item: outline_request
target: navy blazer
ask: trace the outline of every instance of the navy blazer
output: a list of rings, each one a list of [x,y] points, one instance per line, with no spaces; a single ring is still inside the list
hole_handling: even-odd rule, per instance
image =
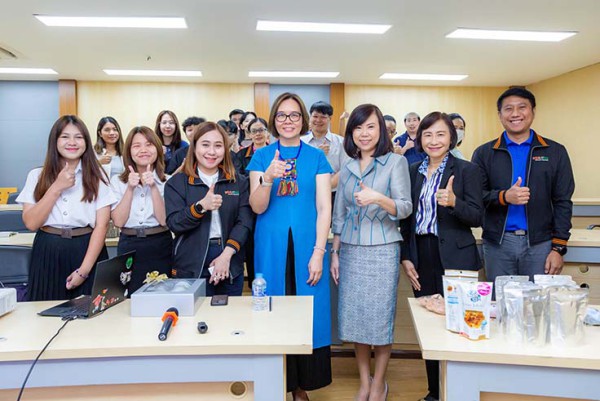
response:
[[[453,189],[456,197],[455,207],[449,207],[437,206],[437,217],[439,249],[443,269],[480,270],[481,262],[471,227],[478,227],[482,225],[485,210],[483,205],[481,176],[478,166],[468,161],[459,159],[450,154],[440,183],[440,188],[446,188],[449,178],[454,175]],[[415,163],[410,166],[411,196],[413,207],[413,212],[410,217],[401,222],[403,242],[401,256],[401,260],[411,260],[418,271],[419,268],[417,254],[415,233],[417,208],[419,204],[419,197],[423,186],[424,176],[417,171],[422,163]]]

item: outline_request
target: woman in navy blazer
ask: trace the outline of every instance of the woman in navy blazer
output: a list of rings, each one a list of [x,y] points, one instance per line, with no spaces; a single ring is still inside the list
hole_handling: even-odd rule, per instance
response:
[[[413,207],[412,215],[401,222],[403,242],[401,256],[403,269],[410,280],[416,297],[443,293],[442,278],[445,269],[480,270],[480,261],[475,239],[470,228],[481,226],[484,212],[481,177],[477,166],[467,161],[455,158],[450,152],[457,144],[457,134],[453,124],[447,114],[439,112],[432,112],[423,119],[419,126],[415,143],[417,150],[425,152],[427,156],[424,161],[410,165],[411,195]],[[426,361],[429,389],[429,394],[422,400],[431,401],[439,400],[439,369],[437,361]]]

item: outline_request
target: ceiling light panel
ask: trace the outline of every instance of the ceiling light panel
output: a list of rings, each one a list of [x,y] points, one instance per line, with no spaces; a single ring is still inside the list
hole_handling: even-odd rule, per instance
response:
[[[468,75],[450,74],[429,74],[395,73],[383,73],[378,79],[397,80],[420,80],[443,81],[459,81],[464,79],[468,77]]]
[[[35,15],[35,17],[47,26],[58,27],[89,27],[112,28],[144,28],[167,29],[184,29],[188,27],[184,18],[136,17],[81,17],[51,16]]]
[[[371,24],[346,24],[326,23],[304,22],[276,21],[268,21],[258,20],[256,28],[259,31],[274,31],[297,32],[339,33],[364,34],[383,34],[391,28],[391,25]]]
[[[58,73],[52,69],[46,68],[0,68],[0,74],[25,74],[48,75],[57,75]]]
[[[248,74],[249,77],[261,77],[284,78],[336,78],[339,74],[339,72],[325,72],[303,71],[250,71]]]
[[[577,32],[524,31],[489,30],[481,29],[475,29],[459,28],[445,36],[448,38],[475,39],[492,40],[530,41],[554,42],[558,42],[575,35]]]
[[[187,77],[202,77],[202,71],[188,71],[166,70],[131,70],[109,69],[102,70],[108,75],[115,76],[154,76]]]

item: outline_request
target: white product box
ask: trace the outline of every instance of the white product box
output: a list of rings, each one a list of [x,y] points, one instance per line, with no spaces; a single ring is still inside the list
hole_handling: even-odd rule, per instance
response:
[[[131,317],[162,317],[165,311],[172,307],[178,308],[179,316],[194,316],[199,307],[206,297],[206,283],[205,279],[170,279],[157,283],[150,283],[143,286],[131,295]]]

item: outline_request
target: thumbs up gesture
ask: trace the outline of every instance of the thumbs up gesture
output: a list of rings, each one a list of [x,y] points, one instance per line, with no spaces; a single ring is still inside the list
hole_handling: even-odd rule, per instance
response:
[[[142,175],[141,178],[141,182],[145,185],[151,187],[155,184],[154,178],[154,174],[153,172],[150,164],[148,164],[146,170]]]
[[[530,188],[521,186],[522,182],[522,178],[519,176],[515,183],[506,191],[505,196],[506,201],[511,204],[516,205],[526,205],[530,198]]]
[[[128,179],[128,185],[132,188],[134,188],[140,184],[141,179],[140,174],[136,172],[134,168],[130,165],[131,166],[128,166],[129,171],[130,171]]]
[[[65,167],[61,170],[56,180],[53,185],[55,185],[57,190],[60,192],[72,187],[75,185],[75,173],[69,167],[68,163],[65,163]]]
[[[456,202],[456,197],[454,193],[453,188],[454,176],[451,176],[449,179],[445,189],[439,189],[436,193],[436,198],[437,202],[440,206],[447,207],[454,207]]]
[[[360,191],[354,192],[354,197],[357,205],[361,206],[367,206],[373,204],[377,204],[381,198],[382,194],[365,185],[364,182],[360,181]]]
[[[284,175],[286,167],[286,163],[280,159],[278,150],[276,150],[274,157],[264,174],[264,178],[265,182],[272,183],[276,178],[280,178]]]
[[[210,186],[210,187],[207,193],[203,199],[199,202],[202,207],[206,210],[218,210],[222,204],[222,196],[214,192],[215,188],[215,184]]]

